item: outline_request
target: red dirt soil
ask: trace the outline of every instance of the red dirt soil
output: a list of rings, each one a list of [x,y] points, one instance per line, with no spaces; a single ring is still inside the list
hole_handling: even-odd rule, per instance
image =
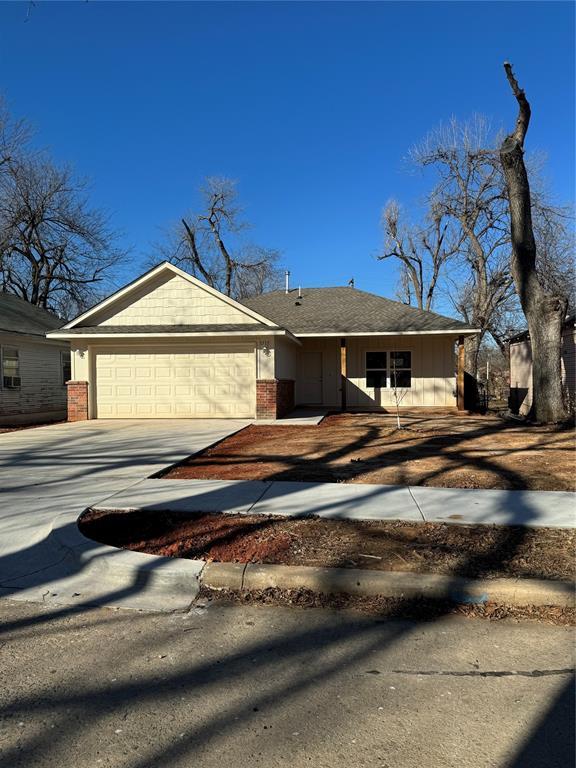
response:
[[[576,490],[576,458],[573,429],[545,426],[531,426],[508,422],[493,416],[423,415],[402,415],[402,429],[397,429],[395,416],[384,414],[337,414],[326,417],[318,426],[250,426],[202,453],[193,456],[164,475],[165,479],[244,479],[416,485],[443,487],[545,490]]]
[[[472,526],[425,523],[326,520],[317,518],[294,519],[255,515],[199,514],[142,511],[122,512],[89,510],[79,520],[80,530],[89,538],[114,546],[164,556],[246,563],[271,563],[426,573],[431,572],[476,577],[514,576],[553,579],[572,579],[575,573],[574,547],[576,543],[576,530],[536,529],[499,526]]]

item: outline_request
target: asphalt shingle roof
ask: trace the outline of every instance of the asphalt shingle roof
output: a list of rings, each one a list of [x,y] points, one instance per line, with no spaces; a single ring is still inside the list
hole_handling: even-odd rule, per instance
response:
[[[62,325],[62,320],[55,315],[32,304],[17,296],[0,291],[0,331],[31,335],[44,336],[46,332],[58,328]]]
[[[464,322],[431,312],[420,310],[386,298],[350,287],[302,289],[302,298],[298,299],[298,289],[293,289],[287,294],[283,291],[275,291],[244,300],[246,306],[288,330],[295,335],[321,333],[352,333],[458,331],[464,332],[474,330]]]

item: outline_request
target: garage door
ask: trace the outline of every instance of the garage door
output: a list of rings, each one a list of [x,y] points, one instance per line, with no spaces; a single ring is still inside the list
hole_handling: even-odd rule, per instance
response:
[[[172,351],[148,349],[144,352],[131,349],[98,351],[96,355],[96,388],[97,418],[216,418],[220,417],[253,418],[255,414],[255,358],[253,345],[234,345],[207,352],[205,348],[188,347]]]

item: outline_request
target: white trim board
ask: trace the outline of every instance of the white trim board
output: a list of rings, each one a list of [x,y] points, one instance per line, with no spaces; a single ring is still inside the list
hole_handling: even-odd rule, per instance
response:
[[[120,333],[84,333],[66,334],[64,329],[50,333],[50,338],[72,340],[76,339],[80,340],[85,339],[115,339],[119,341],[128,338],[180,338],[211,337],[224,338],[230,336],[249,336],[251,337],[284,336],[299,344],[302,344],[286,330],[273,330],[267,331],[262,329],[253,331],[215,331],[193,332],[164,332]]]
[[[296,338],[333,337],[353,337],[394,336],[408,336],[431,335],[467,336],[482,332],[481,329],[457,330],[454,329],[450,330],[407,331],[350,332],[337,332],[295,333]]]

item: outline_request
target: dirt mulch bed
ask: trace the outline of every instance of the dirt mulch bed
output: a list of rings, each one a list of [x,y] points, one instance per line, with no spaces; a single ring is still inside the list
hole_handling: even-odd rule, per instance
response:
[[[412,485],[470,488],[543,490],[576,490],[576,455],[573,429],[519,424],[491,416],[402,416],[402,429],[397,429],[395,417],[384,414],[334,414],[326,418],[317,426],[250,426],[200,454],[193,456],[164,475],[166,479],[274,480]]]
[[[328,520],[317,518],[293,519],[256,515],[198,514],[141,511],[121,512],[88,510],[79,520],[79,527],[84,535],[99,542],[122,548],[170,557],[198,558],[221,562],[266,563],[426,573],[456,574],[467,577],[524,577],[560,580],[573,579],[576,574],[575,551],[576,531],[561,529],[533,529],[520,527],[455,525],[432,523],[387,522]]]

